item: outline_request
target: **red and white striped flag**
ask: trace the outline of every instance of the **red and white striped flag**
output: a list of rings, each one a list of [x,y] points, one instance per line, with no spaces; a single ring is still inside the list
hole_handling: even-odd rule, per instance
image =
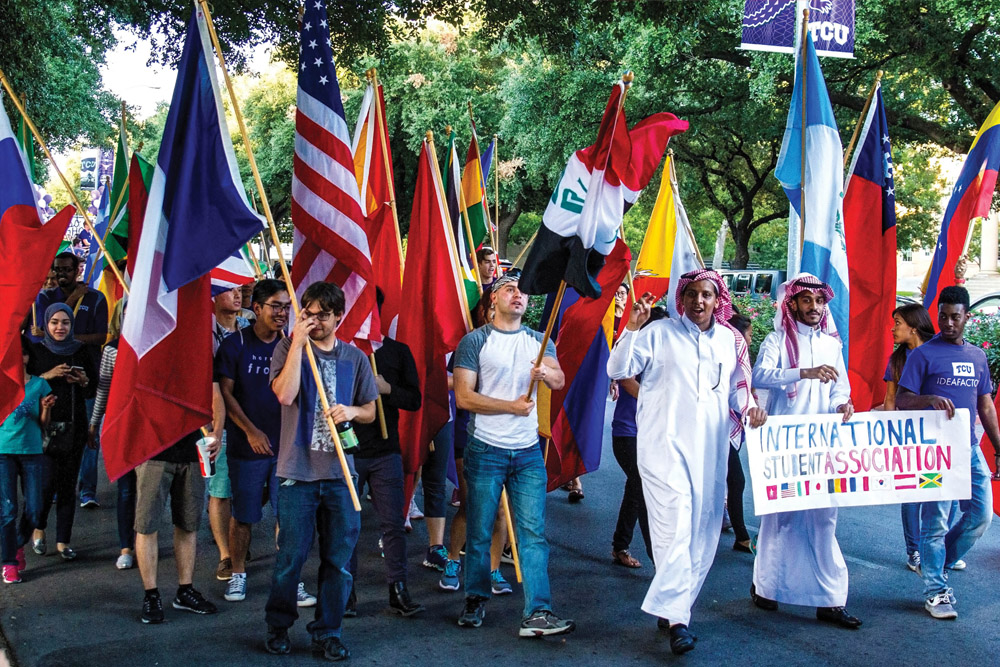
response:
[[[306,3],[302,21],[297,103],[295,149],[292,188],[292,217],[294,228],[292,278],[296,293],[300,296],[309,285],[318,281],[334,282],[344,290],[346,299],[345,313],[336,333],[339,339],[353,343],[368,355],[381,343],[382,337],[376,303],[371,257],[358,184],[355,176],[350,134],[347,126],[331,49],[325,1]]]

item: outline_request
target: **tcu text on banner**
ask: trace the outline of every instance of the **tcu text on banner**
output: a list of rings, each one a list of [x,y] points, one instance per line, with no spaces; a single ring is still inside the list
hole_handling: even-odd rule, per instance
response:
[[[845,424],[840,414],[771,416],[760,429],[747,429],[746,440],[756,515],[804,509],[967,499],[971,494],[969,410],[959,409],[950,421],[945,411],[931,410],[857,413]]]

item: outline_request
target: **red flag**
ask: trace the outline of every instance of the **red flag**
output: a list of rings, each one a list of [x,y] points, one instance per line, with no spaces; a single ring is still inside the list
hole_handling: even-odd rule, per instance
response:
[[[881,91],[877,89],[874,101],[866,118],[848,176],[843,207],[848,266],[850,303],[849,376],[853,403],[857,411],[866,411],[885,400],[884,368],[892,351],[891,314],[895,307],[896,273],[896,222],[891,150]]]
[[[21,325],[43,284],[75,211],[71,205],[66,207],[45,224],[41,223],[35,206],[29,203],[13,205],[0,213],[0,255],[4,260],[0,267],[0,421],[6,418],[24,399],[24,373],[20,337]]]
[[[148,188],[151,180],[154,167],[147,162],[137,152],[132,155],[129,171],[128,228],[127,258],[126,275],[130,278],[134,270],[148,195]]]
[[[416,472],[426,459],[431,440],[449,420],[449,397],[445,356],[456,349],[460,340],[471,328],[454,250],[455,245],[436,167],[432,162],[428,144],[425,139],[420,156],[408,240],[408,256],[403,277],[403,291],[412,307],[403,309],[399,316],[398,340],[408,345],[416,363],[423,400],[419,411],[400,413],[399,430],[404,469],[407,474],[407,498],[411,497]]]
[[[366,229],[371,250],[371,262],[375,283],[385,295],[380,316],[382,335],[394,336],[401,306],[402,252],[398,226],[394,217],[391,203],[394,198],[392,187],[393,175],[391,151],[385,119],[385,105],[382,86],[378,85],[377,96],[373,86],[369,84],[362,103],[353,141],[354,167],[362,198],[362,205],[366,220]]]
[[[995,452],[985,432],[980,443],[980,447],[987,463],[989,469],[992,473],[996,473]],[[994,513],[1000,516],[1000,481],[992,481],[993,489],[993,509]],[[999,391],[994,402],[994,405],[1000,414],[1000,393]],[[972,456],[976,456],[975,452],[973,452]]]

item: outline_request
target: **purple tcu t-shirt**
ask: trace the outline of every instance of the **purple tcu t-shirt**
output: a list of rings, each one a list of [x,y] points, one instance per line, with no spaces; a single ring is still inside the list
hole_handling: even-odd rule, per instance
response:
[[[950,399],[957,408],[967,408],[970,413],[971,442],[976,446],[975,425],[978,397],[992,392],[993,388],[986,355],[980,348],[965,341],[961,346],[944,341],[939,334],[912,351],[908,358],[899,382],[899,386],[920,395],[936,395]]]

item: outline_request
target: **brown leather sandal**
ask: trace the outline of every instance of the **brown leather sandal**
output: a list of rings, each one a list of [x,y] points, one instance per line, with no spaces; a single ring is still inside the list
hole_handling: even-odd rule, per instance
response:
[[[641,562],[631,555],[627,549],[612,551],[612,556],[614,563],[625,567],[634,569],[641,568],[642,566]]]

